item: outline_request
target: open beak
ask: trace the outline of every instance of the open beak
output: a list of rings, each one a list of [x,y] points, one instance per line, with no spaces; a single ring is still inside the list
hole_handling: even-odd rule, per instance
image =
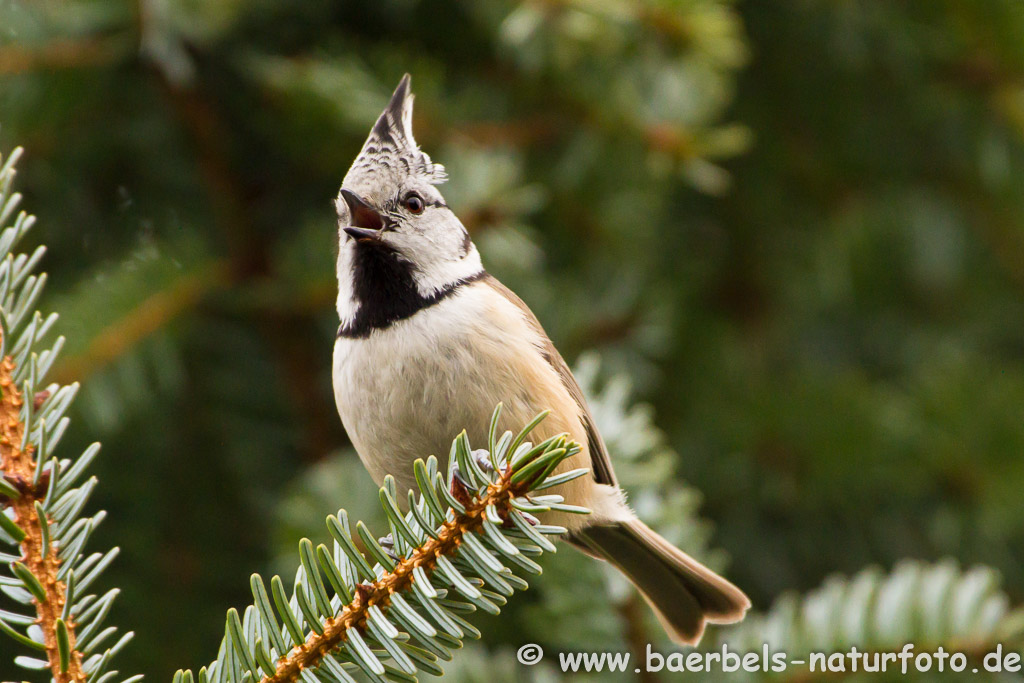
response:
[[[349,209],[351,217],[350,225],[343,228],[348,235],[358,241],[371,239],[375,240],[379,239],[380,233],[384,226],[383,220],[380,214],[359,195],[347,189],[342,189],[341,194]]]

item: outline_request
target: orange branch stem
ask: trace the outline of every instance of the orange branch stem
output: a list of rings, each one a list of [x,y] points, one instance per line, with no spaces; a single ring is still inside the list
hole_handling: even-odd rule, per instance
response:
[[[62,671],[57,642],[56,624],[64,609],[66,598],[66,585],[57,579],[60,562],[57,549],[53,544],[44,551],[42,521],[38,516],[35,503],[44,501],[45,489],[32,485],[36,464],[33,445],[22,449],[21,444],[26,428],[20,417],[24,398],[13,380],[14,362],[8,355],[0,363],[0,472],[21,492],[17,499],[8,502],[16,514],[16,521],[26,534],[20,545],[22,561],[43,586],[46,600],[33,599],[37,615],[36,624],[41,628],[53,678],[58,683],[84,683],[87,677],[82,668],[81,654],[74,650],[76,636],[74,623],[70,620],[66,623],[71,651],[70,660],[66,669]]]
[[[280,660],[273,675],[265,676],[260,683],[293,683],[299,680],[303,669],[315,667],[345,640],[349,628],[365,628],[369,608],[375,605],[386,612],[393,593],[406,591],[414,582],[413,571],[421,566],[429,577],[439,557],[453,554],[466,534],[478,531],[486,519],[486,507],[493,503],[501,516],[508,510],[512,499],[526,492],[528,485],[511,483],[511,472],[507,472],[498,482],[490,485],[483,497],[465,501],[465,511],[444,523],[436,538],[430,538],[407,557],[400,560],[391,572],[386,573],[373,583],[358,585],[354,599],[336,616],[326,621],[322,634],[312,633],[303,644],[292,649],[288,655]]]

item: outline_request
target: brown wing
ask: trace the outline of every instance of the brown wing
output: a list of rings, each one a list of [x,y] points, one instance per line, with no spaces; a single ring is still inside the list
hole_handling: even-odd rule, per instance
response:
[[[559,375],[564,385],[580,408],[581,420],[588,436],[588,445],[591,456],[593,478],[599,483],[619,486],[604,442],[595,424],[582,391],[566,363],[552,343],[536,317],[526,304],[513,292],[488,273],[480,282],[492,288],[519,308],[530,325],[535,328],[541,341],[540,352],[556,371]]]

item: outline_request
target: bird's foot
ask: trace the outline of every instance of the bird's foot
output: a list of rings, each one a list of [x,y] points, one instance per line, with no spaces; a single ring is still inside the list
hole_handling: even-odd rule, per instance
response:
[[[489,451],[485,449],[476,449],[472,451],[471,456],[478,467],[486,476],[491,477],[496,471],[492,462]],[[466,486],[469,487],[469,483],[462,474],[456,462],[453,467],[455,476]],[[501,474],[504,474],[509,466],[505,465],[500,470]]]
[[[484,473],[490,476],[495,472],[495,469],[491,459],[489,451],[485,449],[477,449],[472,452],[472,457],[476,463]],[[502,474],[506,468],[507,470],[507,465],[502,470]]]
[[[471,502],[474,489],[460,470],[457,463],[453,463],[453,475],[451,491],[458,501],[465,505]],[[495,470],[489,452],[485,449],[477,449],[471,452],[471,456],[476,464],[484,474],[491,478]],[[502,470],[502,475],[507,468],[507,464]]]
[[[398,563],[401,559],[394,550],[394,540],[392,534],[387,535],[379,538],[376,540],[383,550],[390,558]]]

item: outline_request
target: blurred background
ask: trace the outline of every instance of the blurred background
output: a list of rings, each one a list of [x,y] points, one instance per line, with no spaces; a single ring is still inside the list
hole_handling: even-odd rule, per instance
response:
[[[1017,0],[942,1],[536,0],[417,1],[0,0],[0,149],[27,147],[18,185],[41,222],[31,238],[47,245],[51,287],[43,308],[58,311],[68,343],[52,379],[82,382],[67,452],[102,440],[95,504],[111,512],[95,543],[123,547],[106,581],[123,589],[113,621],[137,633],[119,668],[155,681],[214,659],[227,607],[247,605],[250,572],[294,573],[298,538],[324,539],[323,518],[341,506],[372,521],[376,491],[357,461],[336,415],[330,384],[337,228],[330,200],[401,74],[413,74],[416,138],[452,178],[441,190],[476,239],[488,268],[526,299],[584,382],[640,515],[745,588],[760,612],[814,589],[833,574],[907,572],[906,558],[935,563],[941,571],[986,564],[1013,605],[1024,601],[1024,5]],[[452,680],[523,680],[556,674],[517,666],[509,653],[526,641],[554,650],[624,650],[663,640],[636,597],[594,563],[566,551],[548,560],[547,575],[498,618],[478,619],[486,638],[453,664]],[[2,656],[0,675],[16,675]]]

